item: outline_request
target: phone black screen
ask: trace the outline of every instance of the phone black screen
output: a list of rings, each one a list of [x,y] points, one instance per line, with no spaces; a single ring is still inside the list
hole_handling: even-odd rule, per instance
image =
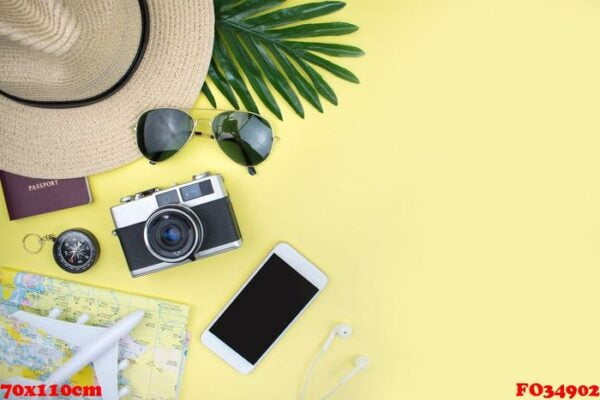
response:
[[[250,363],[255,364],[304,307],[319,292],[317,288],[274,253],[260,269],[209,330]]]

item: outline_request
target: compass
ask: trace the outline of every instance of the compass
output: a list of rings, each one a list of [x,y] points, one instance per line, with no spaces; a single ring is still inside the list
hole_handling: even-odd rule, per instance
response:
[[[53,251],[53,255],[56,262],[61,268],[70,273],[81,273],[86,271],[94,265],[99,255],[100,248],[97,240],[93,234],[85,229],[78,228],[68,230],[63,232],[54,240]]]

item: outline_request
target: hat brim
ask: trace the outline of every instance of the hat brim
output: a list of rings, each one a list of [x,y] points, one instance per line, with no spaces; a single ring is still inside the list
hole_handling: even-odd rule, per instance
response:
[[[149,15],[149,38],[143,58],[134,74],[123,87],[106,99],[87,106],[61,109],[27,106],[0,95],[0,169],[28,177],[49,178],[59,179],[93,175],[119,167],[141,157],[132,128],[142,111],[158,106],[191,107],[197,98],[211,59],[214,33],[214,14],[211,0],[182,1],[147,0]]]

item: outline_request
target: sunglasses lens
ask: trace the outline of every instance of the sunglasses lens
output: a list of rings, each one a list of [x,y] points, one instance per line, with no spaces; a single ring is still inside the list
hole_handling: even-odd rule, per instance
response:
[[[144,156],[148,159],[155,162],[164,161],[181,149],[190,137],[194,128],[194,120],[182,110],[163,108],[165,109],[157,109],[146,112],[140,116],[137,126],[137,140],[139,149]]]
[[[267,158],[271,151],[273,140],[273,133],[270,124],[263,118],[257,115],[245,112],[232,111],[219,114],[214,120],[212,126],[215,137],[224,153],[235,162],[244,166],[255,166],[259,164]]]

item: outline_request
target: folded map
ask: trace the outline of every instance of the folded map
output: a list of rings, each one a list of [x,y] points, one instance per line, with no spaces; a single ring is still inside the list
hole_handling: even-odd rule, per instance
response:
[[[129,385],[131,392],[130,398],[145,400],[155,399],[174,400],[178,398],[178,389],[184,366],[189,342],[187,327],[189,306],[183,304],[86,285],[26,272],[0,267],[0,341],[2,349],[0,353],[0,380],[16,376],[42,380],[73,355],[75,349],[71,349],[63,342],[42,331],[8,317],[18,309],[45,316],[54,306],[63,311],[59,318],[68,321],[75,321],[79,315],[85,313],[91,316],[87,324],[98,326],[110,326],[126,315],[136,310],[145,310],[144,320],[120,343],[120,359],[127,358],[132,363],[119,375],[120,386]],[[73,377],[70,385],[94,385],[93,369],[88,366]]]

